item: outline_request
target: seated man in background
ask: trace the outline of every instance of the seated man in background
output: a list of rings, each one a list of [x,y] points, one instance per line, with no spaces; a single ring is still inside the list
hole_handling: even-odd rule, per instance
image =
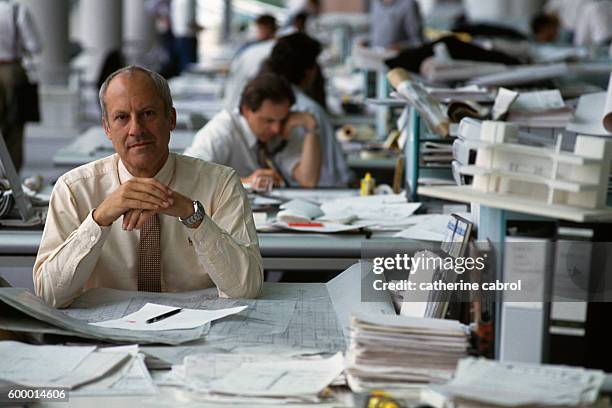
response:
[[[249,82],[242,93],[239,112],[224,110],[217,114],[196,135],[191,146],[185,151],[185,155],[197,157],[204,160],[232,167],[238,172],[243,182],[256,185],[261,177],[271,178],[274,185],[298,185],[302,187],[315,187],[318,183],[321,164],[319,141],[314,117],[308,113],[290,112],[290,107],[295,103],[295,97],[288,80],[273,74],[263,74]]]
[[[270,72],[287,79],[292,84],[296,99],[293,109],[299,111],[308,112],[313,115],[320,130],[319,139],[321,147],[322,165],[318,187],[342,187],[347,185],[352,175],[348,168],[344,154],[339,143],[336,139],[331,119],[323,107],[306,93],[317,77],[317,58],[321,51],[321,44],[304,33],[295,33],[279,39],[268,58],[262,65],[262,72]]]
[[[216,286],[221,297],[253,297],[258,294],[263,280],[262,262],[252,215],[245,192],[235,171],[229,168],[168,152],[169,135],[176,125],[176,116],[167,82],[158,74],[137,66],[117,70],[107,78],[100,91],[103,128],[118,153],[77,168],[63,175],[56,183],[51,197],[48,215],[33,273],[36,294],[55,307],[67,306],[86,289],[97,287],[156,292],[173,292],[193,290]]]

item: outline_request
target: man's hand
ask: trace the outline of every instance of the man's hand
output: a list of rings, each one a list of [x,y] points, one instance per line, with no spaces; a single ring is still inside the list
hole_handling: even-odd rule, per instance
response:
[[[281,134],[283,139],[288,140],[289,136],[291,132],[294,128],[304,128],[310,131],[314,130],[316,128],[317,124],[315,117],[311,114],[306,112],[291,112],[285,121]]]
[[[253,189],[257,189],[257,184],[265,184],[265,181],[259,181],[267,178],[271,180],[274,186],[282,186],[283,180],[279,174],[273,169],[266,169],[262,168],[254,171],[251,175],[247,177],[240,180],[245,183],[249,183]]]
[[[194,213],[193,201],[179,193],[174,191],[172,192],[173,202],[171,206],[156,210],[148,210],[132,209],[127,211],[124,216],[123,223],[123,229],[130,231],[135,229],[140,230],[148,218],[157,213],[175,217],[187,218]],[[196,229],[199,224],[193,227]]]
[[[95,222],[102,226],[109,226],[122,215],[131,210],[136,210],[140,212],[150,212],[149,216],[153,213],[170,208],[176,205],[172,190],[156,180],[152,178],[133,178],[122,185],[102,202],[94,211],[92,215]]]

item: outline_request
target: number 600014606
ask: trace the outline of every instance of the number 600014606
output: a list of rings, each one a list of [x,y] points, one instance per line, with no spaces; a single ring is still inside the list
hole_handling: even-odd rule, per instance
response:
[[[10,389],[6,395],[8,400],[15,401],[22,400],[20,401],[29,400],[47,400],[66,401],[68,396],[66,389],[50,388],[25,388],[21,389]]]

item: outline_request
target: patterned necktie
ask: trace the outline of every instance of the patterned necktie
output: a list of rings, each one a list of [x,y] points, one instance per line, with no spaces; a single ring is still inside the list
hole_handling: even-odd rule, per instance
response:
[[[258,148],[257,155],[258,163],[261,168],[274,170],[279,175],[282,180],[284,186],[289,186],[288,182],[283,175],[279,170],[274,162],[270,157],[270,154],[268,153],[267,146],[263,143],[258,141]],[[281,149],[277,149],[280,151],[287,143],[283,143]]]
[[[159,216],[155,214],[146,221],[140,231],[140,238],[138,252],[139,263],[137,281],[138,279],[138,291],[155,292],[161,292],[161,257],[160,238],[161,232]]]

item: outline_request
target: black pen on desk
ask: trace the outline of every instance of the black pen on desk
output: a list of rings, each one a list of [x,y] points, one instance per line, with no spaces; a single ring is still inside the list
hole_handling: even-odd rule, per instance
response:
[[[154,317],[147,319],[146,322],[147,324],[154,323],[172,316],[177,314],[182,311],[182,308],[178,308],[164,313]]]

